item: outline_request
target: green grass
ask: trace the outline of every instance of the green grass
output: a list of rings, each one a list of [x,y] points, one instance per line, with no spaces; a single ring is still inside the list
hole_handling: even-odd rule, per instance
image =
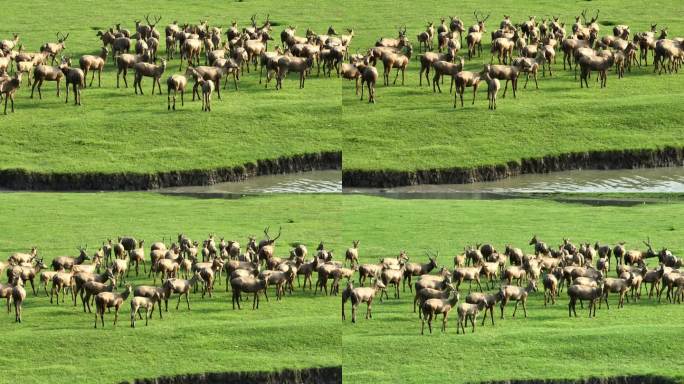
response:
[[[450,94],[434,95],[428,87],[418,88],[418,52],[410,63],[405,86],[378,87],[378,105],[370,106],[355,99],[351,82],[310,77],[304,90],[298,90],[295,78],[286,79],[284,91],[263,90],[252,73],[244,76],[240,91],[226,90],[223,101],[215,100],[213,114],[201,114],[199,102],[190,102],[177,113],[167,113],[165,96],[150,96],[150,79],[142,81],[146,96],[135,96],[132,89],[114,89],[115,74],[108,62],[103,88],[84,89],[82,109],[54,97],[54,84],[45,85],[45,100],[29,100],[26,85],[19,91],[16,114],[3,118],[3,133],[0,139],[0,167],[45,172],[148,172],[211,168],[239,165],[256,160],[296,154],[336,150],[344,151],[344,168],[352,170],[410,170],[499,164],[522,158],[591,150],[651,148],[683,144],[676,110],[684,89],[681,75],[654,76],[651,67],[637,69],[619,81],[611,72],[607,89],[580,89],[569,73],[556,64],[553,78],[540,78],[540,89],[521,90],[518,99],[500,99],[497,113],[487,112],[484,92],[479,93],[476,105],[454,111]],[[23,8],[8,8],[0,33],[3,38],[18,31],[27,50],[37,50],[42,43],[53,40],[57,31],[70,32],[66,53],[74,58],[99,52],[96,30],[121,22],[130,30],[134,20],[148,13],[162,14],[161,28],[171,21],[193,22],[209,16],[211,24],[225,26],[235,17],[243,27],[254,12],[262,20],[267,12],[274,22],[274,46],[284,25],[296,24],[301,35],[308,26],[321,33],[331,24],[339,30],[353,26],[356,35],[350,50],[369,48],[381,36],[395,37],[397,25],[406,24],[411,41],[423,29],[426,19],[438,22],[440,16],[457,14],[469,25],[474,22],[472,12],[475,8],[490,14],[487,31],[494,30],[503,14],[510,14],[517,23],[531,14],[540,16],[559,15],[569,31],[579,10],[601,8],[600,21],[610,24],[627,23],[634,32],[646,30],[651,21],[668,26],[672,37],[683,34],[679,3],[669,0],[652,1],[647,8],[637,1],[602,0],[590,2],[502,1],[493,6],[480,1],[466,1],[456,5],[424,1],[376,2],[371,10],[364,2],[353,0],[342,6],[327,0],[314,7],[303,1],[256,1],[213,3],[209,2],[155,1],[140,5],[136,3],[99,4],[94,15],[90,1],[73,1],[69,7],[52,7],[45,1],[35,1]],[[480,70],[482,62],[489,62],[489,33],[485,33],[484,56],[467,62],[467,70]],[[166,74],[177,73],[178,60],[172,61]],[[601,34],[609,34],[611,27],[603,24]]]
[[[240,165],[262,159],[274,159],[282,156],[340,150],[339,114],[341,110],[339,83],[317,78],[308,79],[304,90],[298,89],[298,81],[293,75],[284,81],[284,90],[277,92],[271,87],[265,90],[254,73],[244,75],[237,93],[229,83],[229,89],[222,92],[223,102],[214,95],[212,114],[201,113],[199,101],[191,102],[191,92],[186,93],[186,105],[175,113],[167,113],[165,78],[178,72],[179,60],[172,60],[162,80],[163,96],[150,94],[152,81],[143,79],[144,96],[135,96],[132,86],[134,76],[129,72],[129,88],[116,89],[116,71],[110,59],[106,65],[102,87],[87,88],[82,93],[83,107],[74,107],[72,98],[65,106],[63,97],[56,99],[54,82],[43,85],[43,100],[29,99],[30,89],[25,82],[16,98],[16,114],[3,117],[0,141],[0,168],[23,168],[31,171],[68,173],[91,172],[150,172],[201,169]],[[56,40],[55,32],[70,33],[65,54],[73,58],[75,65],[82,54],[98,54],[101,43],[95,35],[97,30],[108,28],[118,22],[128,29],[134,29],[134,19],[143,19],[146,13],[161,14],[160,31],[173,20],[195,23],[208,17],[212,25],[227,26],[234,17],[242,27],[248,24],[251,15],[257,13],[260,20],[269,12],[274,23],[295,24],[322,32],[330,23],[339,24],[335,18],[321,19],[321,11],[301,13],[303,2],[279,2],[275,1],[235,2],[194,1],[190,7],[186,1],[153,1],[142,3],[130,1],[95,5],[90,1],[71,1],[68,6],[55,6],[50,1],[38,0],[20,8],[12,7],[6,9],[0,35],[4,39],[18,32],[26,50],[37,51],[44,42]],[[274,44],[280,44],[280,27],[274,27]]]
[[[277,370],[341,364],[338,300],[299,291],[277,303],[271,291],[271,302],[262,301],[259,311],[251,311],[251,304],[241,311],[232,311],[224,283],[217,286],[214,298],[200,299],[200,293],[191,295],[191,310],[170,308],[161,322],[155,315],[148,327],[138,322],[136,330],[130,329],[129,302],[123,304],[117,328],[112,328],[113,314],[105,315],[105,329],[93,329],[94,315],[83,313],[81,306],[53,305],[42,294],[37,298],[28,290],[23,324],[14,324],[14,315],[3,315],[3,364],[12,367],[10,375],[3,375],[0,382],[45,383],[111,383],[145,377],[206,372]],[[77,246],[88,244],[89,253],[104,239],[122,234],[131,234],[150,242],[174,236],[181,230],[193,239],[205,238],[209,232],[244,242],[248,234],[260,235],[264,226],[269,225],[275,230],[282,225],[283,235],[276,248],[277,255],[286,256],[291,242],[305,242],[312,250],[321,239],[331,248],[341,249],[339,216],[340,206],[338,196],[293,196],[249,197],[236,200],[198,199],[138,194],[21,194],[0,194],[1,239],[0,246],[4,261],[9,253],[37,245],[46,262],[56,255],[74,255]],[[151,278],[131,278],[134,284],[151,283]]]
[[[364,320],[362,315],[357,324],[344,323],[342,345],[345,383],[373,383],[478,382],[492,380],[605,377],[612,376],[646,374],[662,375],[684,380],[681,369],[684,359],[677,341],[681,334],[681,319],[684,314],[684,306],[655,302],[644,297],[638,304],[630,303],[620,310],[615,307],[615,297],[610,295],[611,311],[599,310],[595,319],[588,319],[586,309],[578,312],[579,318],[568,318],[566,292],[562,293],[557,306],[543,308],[542,293],[533,293],[528,303],[528,318],[511,318],[512,306],[506,307],[506,320],[496,320],[496,326],[477,327],[476,334],[456,335],[454,312],[445,334],[420,335],[420,322],[412,310],[412,296],[408,291],[399,299],[373,303],[373,320]],[[345,242],[351,244],[352,239],[361,239],[360,250],[361,262],[376,262],[381,257],[395,256],[404,248],[413,261],[425,262],[424,249],[440,250],[439,264],[452,267],[453,256],[465,246],[481,242],[491,242],[501,250],[507,242],[531,252],[528,242],[534,233],[553,246],[567,236],[576,242],[584,241],[614,244],[624,240],[629,248],[643,248],[642,241],[649,235],[655,247],[667,246],[676,254],[684,253],[684,230],[679,224],[684,207],[681,203],[662,203],[639,205],[632,207],[599,207],[542,200],[399,200],[362,196],[343,199],[343,236]],[[467,286],[462,286],[461,295],[467,294]]]
[[[599,23],[610,21],[611,26],[601,25],[600,35],[612,34],[612,24],[629,24],[633,33],[648,30],[652,21],[669,28],[670,36],[682,36],[681,3],[669,0],[650,2],[603,0],[597,1],[499,1],[494,4],[470,0],[457,3],[424,1],[375,1],[370,21],[363,1],[351,0],[340,15],[343,22],[355,27],[356,36],[352,48],[370,48],[379,37],[396,37],[396,26],[405,24],[416,52],[406,72],[406,86],[377,86],[377,105],[371,106],[355,98],[353,83],[343,82],[344,145],[344,170],[393,170],[406,171],[499,164],[524,158],[594,150],[657,148],[668,145],[681,146],[684,142],[679,132],[678,101],[684,93],[684,81],[681,75],[654,76],[652,65],[627,73],[621,81],[610,71],[607,89],[600,89],[590,80],[590,89],[580,89],[571,72],[562,70],[562,53],[558,54],[552,78],[539,76],[539,90],[535,90],[533,82],[525,91],[520,81],[518,98],[513,100],[510,89],[504,100],[499,93],[498,108],[495,114],[487,110],[486,90],[479,89],[475,106],[471,106],[472,87],[465,92],[465,109],[453,109],[453,96],[448,94],[448,79],[441,94],[434,94],[429,86],[418,87],[417,34],[425,29],[427,20],[439,23],[439,17],[458,14],[468,27],[474,23],[473,11],[477,9],[486,14],[491,13],[483,41],[483,56],[466,62],[466,70],[479,71],[490,59],[490,32],[497,28],[504,14],[509,14],[516,23],[526,20],[529,15],[537,15],[539,20],[552,14],[564,21],[568,32],[582,9],[600,9]],[[466,47],[458,55],[467,55]],[[382,77],[382,64],[377,67]]]

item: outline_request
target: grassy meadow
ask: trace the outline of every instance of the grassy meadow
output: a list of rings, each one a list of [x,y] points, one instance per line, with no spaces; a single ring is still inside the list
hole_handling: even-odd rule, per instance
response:
[[[406,24],[408,37],[415,47],[404,86],[377,86],[377,105],[371,106],[354,98],[354,83],[344,81],[342,87],[344,126],[343,138],[344,170],[393,170],[406,171],[499,164],[524,158],[594,150],[653,148],[682,145],[684,136],[679,133],[681,118],[674,111],[679,110],[678,101],[684,94],[684,78],[680,75],[654,75],[649,54],[649,67],[634,69],[619,81],[613,71],[608,73],[607,89],[599,89],[593,75],[589,90],[581,89],[571,72],[562,70],[562,52],[557,51],[552,78],[539,76],[539,89],[535,90],[533,81],[523,90],[524,79],[520,80],[518,97],[514,100],[509,88],[505,100],[499,92],[498,109],[494,112],[487,110],[486,83],[481,84],[475,104],[471,106],[473,88],[467,88],[464,96],[465,108],[453,109],[453,95],[448,94],[448,78],[442,88],[443,94],[434,94],[423,78],[423,88],[419,87],[419,70],[417,34],[425,29],[428,20],[439,24],[440,17],[459,16],[468,27],[475,23],[473,10],[490,15],[483,38],[483,56],[467,60],[466,42],[458,55],[466,57],[466,70],[480,71],[484,63],[490,63],[490,32],[497,29],[505,13],[517,24],[535,14],[538,19],[559,16],[569,34],[575,17],[586,7],[593,16],[595,9],[599,9],[600,36],[612,34],[612,25],[629,24],[633,33],[648,30],[651,23],[669,27],[669,37],[683,36],[682,2],[666,0],[650,2],[605,0],[591,1],[499,1],[495,3],[469,0],[456,3],[427,1],[374,1],[370,22],[366,2],[359,0],[348,1],[339,17],[354,28],[356,36],[351,50],[370,48],[379,37],[396,37],[398,26]],[[381,83],[382,65],[378,64]]]
[[[200,293],[190,295],[191,312],[182,304],[179,311],[175,310],[176,297],[169,300],[170,308],[161,322],[156,313],[147,327],[138,321],[134,330],[130,328],[130,299],[123,304],[116,329],[112,327],[113,314],[105,314],[105,329],[93,329],[94,314],[84,314],[79,300],[78,306],[51,304],[42,291],[35,298],[28,286],[22,324],[14,324],[14,313],[4,316],[2,363],[11,368],[11,375],[2,375],[0,382],[43,383],[112,383],[140,378],[193,373],[237,371],[263,371],[341,365],[338,299],[300,291],[276,303],[273,289],[269,290],[270,303],[262,300],[259,311],[251,311],[251,301],[240,311],[231,309],[230,293],[226,293],[224,281],[215,287],[215,297],[202,299]],[[0,246],[4,261],[12,253],[36,245],[46,262],[59,255],[77,255],[76,247],[87,245],[89,255],[103,239],[127,233],[149,242],[176,235],[181,231],[194,239],[203,239],[210,233],[240,240],[243,246],[250,233],[261,238],[263,228],[269,224],[274,232],[282,225],[282,237],[275,245],[278,256],[288,256],[290,242],[303,242],[313,249],[322,239],[329,248],[340,249],[339,196],[290,196],[250,197],[233,200],[188,198],[138,194],[20,194],[0,194],[1,239]],[[152,283],[151,278],[143,278],[141,269],[141,277],[129,279],[135,285]]]
[[[418,50],[415,36],[424,29],[427,19],[438,23],[441,16],[459,15],[468,26],[474,23],[473,10],[491,14],[483,41],[483,56],[466,61],[466,70],[479,70],[489,59],[490,33],[506,13],[517,23],[532,15],[541,17],[560,16],[568,31],[582,8],[600,9],[601,35],[610,34],[612,24],[629,24],[633,33],[647,29],[652,21],[669,28],[671,38],[683,35],[680,3],[670,0],[658,0],[645,7],[642,2],[613,0],[558,2],[548,1],[500,1],[495,4],[470,0],[455,4],[429,2],[424,0],[393,2],[381,0],[368,7],[366,2],[351,0],[343,5],[327,0],[313,5],[302,1],[278,2],[271,0],[216,2],[149,1],[144,4],[129,1],[93,6],[93,2],[76,0],[61,8],[39,0],[20,8],[10,6],[0,27],[0,37],[6,38],[17,31],[26,50],[37,50],[43,42],[55,40],[55,32],[70,32],[65,54],[74,58],[100,52],[96,30],[108,28],[119,22],[129,29],[147,13],[161,14],[160,30],[173,20],[194,23],[208,17],[210,25],[226,27],[234,17],[244,27],[253,13],[262,21],[268,13],[274,25],[271,48],[280,43],[279,34],[285,25],[296,25],[301,36],[308,27],[321,34],[332,24],[341,34],[346,27],[355,29],[351,52],[366,50],[381,36],[396,37],[396,26],[405,24],[416,49],[406,74],[406,86],[377,86],[377,105],[371,106],[355,98],[351,81],[310,77],[304,90],[299,90],[294,75],[285,81],[284,91],[264,90],[253,73],[244,75],[238,93],[229,85],[220,102],[214,94],[214,113],[200,113],[200,102],[190,102],[175,113],[167,113],[165,95],[150,95],[151,79],[142,80],[145,96],[135,96],[131,88],[115,89],[115,71],[108,61],[102,87],[83,90],[83,106],[79,108],[54,97],[54,83],[44,85],[44,100],[31,99],[25,82],[17,97],[17,113],[3,118],[3,133],[0,137],[0,167],[45,172],[148,172],[214,168],[302,153],[343,150],[345,170],[411,170],[498,164],[522,158],[591,150],[650,148],[682,145],[677,108],[684,89],[681,75],[653,76],[651,66],[634,70],[620,81],[610,72],[607,89],[580,89],[569,71],[562,71],[560,52],[552,78],[540,78],[540,89],[521,89],[517,100],[500,98],[496,113],[487,112],[485,94],[481,89],[475,105],[454,111],[450,94],[433,94],[429,86],[418,87]],[[171,61],[164,77],[178,72],[178,59]]]
[[[420,321],[412,309],[413,295],[406,290],[398,301],[392,297],[381,304],[376,298],[373,307],[373,320],[364,320],[365,305],[360,306],[360,316],[356,324],[346,321],[343,325],[342,351],[345,383],[381,383],[476,382],[519,379],[572,379],[629,375],[660,375],[684,381],[681,342],[683,306],[649,300],[645,294],[639,303],[626,303],[624,309],[617,309],[615,294],[610,294],[610,312],[603,307],[592,320],[587,317],[587,310],[578,310],[578,318],[568,318],[567,295],[564,290],[556,306],[543,308],[543,292],[533,293],[528,301],[528,319],[522,317],[522,307],[517,317],[512,319],[513,305],[506,306],[505,320],[499,320],[499,308],[495,312],[495,327],[488,321],[483,328],[478,322],[474,335],[468,327],[466,335],[456,335],[456,312],[451,314],[446,334],[440,334],[441,318],[433,323],[433,335],[420,336]],[[611,244],[626,240],[626,247],[644,249],[642,242],[649,235],[654,247],[668,246],[675,255],[684,252],[684,231],[680,218],[684,212],[682,203],[638,203],[627,207],[586,205],[581,203],[531,199],[509,200],[399,200],[374,197],[358,196],[343,198],[343,237],[345,244],[361,238],[359,254],[362,263],[372,263],[383,257],[395,256],[405,249],[412,261],[426,262],[425,250],[440,251],[439,264],[452,268],[454,255],[467,245],[490,242],[501,250],[509,243],[531,253],[529,241],[534,233],[551,245],[557,245],[567,236],[577,243],[598,241]],[[466,297],[468,286],[461,285],[461,296]]]

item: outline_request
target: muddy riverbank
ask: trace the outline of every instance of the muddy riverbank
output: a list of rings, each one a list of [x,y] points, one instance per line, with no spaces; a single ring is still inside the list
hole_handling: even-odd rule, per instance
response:
[[[561,171],[589,169],[594,170],[608,170],[684,166],[684,148],[666,147],[659,149],[648,149],[605,151],[594,151],[524,159],[503,164],[470,168],[455,168],[409,171],[385,171],[343,170],[343,187],[348,188],[392,188],[406,186],[429,184],[464,184],[502,180],[516,176],[527,174],[541,174]]]
[[[137,379],[132,382],[123,382],[120,384],[338,384],[342,383],[342,367],[323,367],[321,368],[312,368],[297,370],[285,370],[277,372],[225,372],[182,375],[145,379]]]
[[[342,161],[342,152],[324,152],[313,154],[305,154],[268,160],[260,160],[254,163],[248,163],[241,166],[220,168],[207,170],[192,170],[161,172],[149,174],[127,173],[47,173],[27,171],[22,169],[8,169],[0,170],[0,187],[12,190],[65,191],[117,191],[146,190],[184,186],[212,185],[217,183],[241,181],[254,176],[283,174],[316,170],[322,170],[341,169]]]

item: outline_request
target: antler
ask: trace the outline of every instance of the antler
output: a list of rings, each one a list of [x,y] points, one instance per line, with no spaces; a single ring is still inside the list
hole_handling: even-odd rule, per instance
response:
[[[484,22],[489,18],[491,14],[489,14],[481,21]]]
[[[650,240],[650,235],[647,239],[647,241],[644,241],[644,244],[648,247],[650,248],[648,249],[652,248]]]
[[[479,18],[477,14],[477,10],[473,12],[474,16],[475,16],[476,20],[479,24],[480,21]]]
[[[281,236],[282,228],[283,227],[279,227],[279,231],[277,236],[273,239],[271,240],[274,242]],[[330,252],[332,252],[331,250]]]
[[[585,24],[587,24],[586,19],[586,15],[587,9],[585,9],[581,12],[581,16],[583,19]]]
[[[600,9],[597,9],[596,15],[592,20],[592,22],[595,22],[598,18],[600,11]]]

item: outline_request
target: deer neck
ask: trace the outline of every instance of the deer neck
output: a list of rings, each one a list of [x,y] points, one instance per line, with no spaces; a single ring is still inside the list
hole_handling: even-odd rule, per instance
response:
[[[452,291],[448,300],[448,301],[452,308],[453,307],[457,304],[458,300],[458,295],[454,292]]]
[[[128,298],[131,292],[131,289],[126,289],[123,293],[122,291],[121,297],[124,301]]]

